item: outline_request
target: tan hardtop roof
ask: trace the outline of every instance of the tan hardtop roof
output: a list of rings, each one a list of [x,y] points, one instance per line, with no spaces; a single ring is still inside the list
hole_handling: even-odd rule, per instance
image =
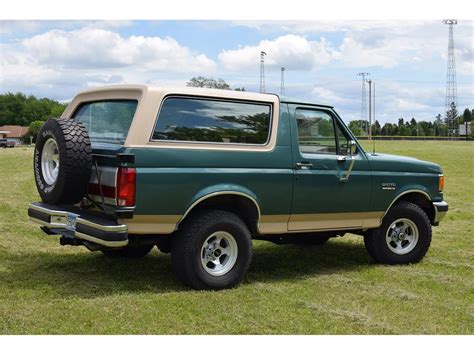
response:
[[[265,93],[266,94],[244,91],[240,91],[204,88],[189,87],[183,86],[169,87],[165,87],[142,85],[114,85],[112,86],[102,86],[82,91],[76,96],[87,94],[99,93],[103,92],[138,91],[146,94],[147,92],[152,93],[160,93],[165,95],[172,94],[180,94],[204,96],[208,95],[213,97],[216,96],[249,100],[262,101],[274,101],[278,95]]]
[[[164,96],[171,94],[179,94],[203,96],[220,97],[246,100],[261,101],[274,101],[276,97],[281,102],[285,103],[309,105],[333,108],[331,105],[323,104],[287,97],[282,97],[276,94],[270,93],[260,93],[245,91],[240,91],[216,89],[189,87],[185,86],[165,87],[142,85],[135,85],[130,84],[126,85],[116,85],[96,87],[81,92],[76,96],[81,96],[85,95],[90,96],[96,93],[100,96],[100,93],[107,93],[109,97],[113,97],[113,92],[117,92],[134,91],[144,94],[148,93],[157,94]]]

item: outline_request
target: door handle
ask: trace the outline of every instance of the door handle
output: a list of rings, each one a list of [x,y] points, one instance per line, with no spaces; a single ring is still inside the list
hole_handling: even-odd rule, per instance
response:
[[[313,164],[308,162],[300,162],[296,164],[296,168],[302,170],[308,170],[312,168],[313,166]]]

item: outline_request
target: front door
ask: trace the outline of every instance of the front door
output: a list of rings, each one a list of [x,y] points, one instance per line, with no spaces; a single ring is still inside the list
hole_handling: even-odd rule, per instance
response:
[[[380,216],[372,216],[368,211],[371,188],[371,172],[364,152],[358,146],[356,153],[351,156],[349,151],[351,138],[345,127],[331,110],[323,108],[318,108],[295,106],[290,109],[292,121],[294,176],[294,188],[292,210],[288,227],[290,231],[347,229],[362,228],[373,218],[380,218]],[[350,175],[348,175],[353,158],[354,162]]]

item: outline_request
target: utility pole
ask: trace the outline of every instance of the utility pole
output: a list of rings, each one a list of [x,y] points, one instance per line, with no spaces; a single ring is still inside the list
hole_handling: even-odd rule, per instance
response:
[[[369,120],[368,139],[371,140],[372,138],[372,117],[371,113],[372,105],[372,82],[369,78],[367,81],[369,85]]]
[[[375,82],[373,82],[373,109],[374,125],[376,121],[375,106]],[[380,134],[381,136],[381,132],[380,130]]]
[[[267,52],[261,51],[260,56],[260,93],[265,93],[265,80],[264,63],[264,58]]]
[[[281,84],[280,95],[283,96],[285,95],[285,90],[284,75],[285,69],[283,66],[281,69]]]
[[[356,75],[359,76],[362,78],[362,84],[361,105],[361,127],[364,131],[365,134],[367,134],[366,124],[367,118],[367,110],[366,105],[367,101],[366,96],[366,76],[370,75],[370,73],[365,72],[361,72]]]
[[[447,70],[446,87],[445,110],[445,121],[447,125],[447,135],[455,136],[455,117],[449,117],[448,112],[451,111],[451,105],[453,104],[457,109],[457,93],[456,72],[455,57],[454,44],[453,25],[455,25],[459,22],[455,19],[446,19],[441,22],[449,26],[448,51]]]

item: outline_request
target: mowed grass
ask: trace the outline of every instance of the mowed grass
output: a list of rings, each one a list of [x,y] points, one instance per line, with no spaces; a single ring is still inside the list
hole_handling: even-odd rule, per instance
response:
[[[470,142],[377,142],[377,151],[413,156],[442,164],[446,177],[446,199],[450,204],[450,211],[441,225],[434,229],[432,246],[424,260],[419,264],[404,266],[387,266],[374,264],[366,254],[361,237],[349,235],[333,240],[321,247],[280,246],[264,242],[254,242],[254,257],[249,274],[238,288],[217,292],[192,291],[175,280],[170,267],[170,257],[155,250],[142,260],[110,260],[98,253],[92,253],[81,247],[59,247],[58,237],[46,235],[26,217],[28,202],[39,200],[34,183],[32,169],[32,148],[17,148],[0,151],[0,334],[7,334],[472,334],[474,329],[474,200],[474,144]]]

